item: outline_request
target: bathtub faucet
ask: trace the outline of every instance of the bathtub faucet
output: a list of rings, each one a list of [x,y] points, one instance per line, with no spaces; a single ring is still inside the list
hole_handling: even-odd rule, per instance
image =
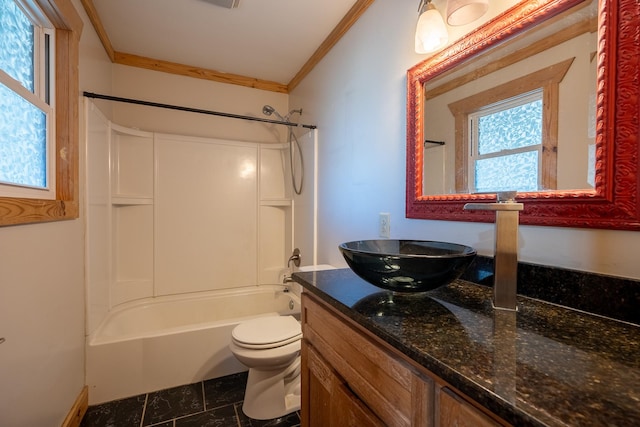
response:
[[[283,279],[282,284],[284,288],[283,288],[282,292],[287,293],[291,291],[290,283],[296,283],[294,279],[292,278],[291,274],[287,274],[285,273],[283,277]]]
[[[288,260],[287,265],[287,270],[291,273],[291,265],[292,261],[296,267],[300,267],[301,257],[299,248],[295,248],[292,253]],[[289,288],[286,284],[296,282],[292,278],[290,274],[285,273],[283,277],[283,284],[285,288],[284,292],[289,292]]]
[[[284,287],[283,292],[289,292],[290,290],[289,286],[288,285],[289,283],[293,283],[295,282],[290,275],[285,275],[283,278],[283,283]]]

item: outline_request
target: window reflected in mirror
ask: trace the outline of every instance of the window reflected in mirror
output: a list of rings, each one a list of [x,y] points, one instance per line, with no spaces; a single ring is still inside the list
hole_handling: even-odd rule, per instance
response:
[[[494,192],[515,190],[519,192],[540,190],[542,143],[543,93],[540,89],[527,94],[510,98],[496,104],[487,106],[476,112],[469,114],[468,125],[470,130],[469,145],[470,158],[468,175],[469,185],[469,192]]]

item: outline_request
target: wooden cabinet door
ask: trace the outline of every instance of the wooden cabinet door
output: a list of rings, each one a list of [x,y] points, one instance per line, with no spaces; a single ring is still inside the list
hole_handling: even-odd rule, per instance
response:
[[[367,426],[376,427],[382,427],[386,425],[356,396],[351,391],[343,381],[335,381],[332,388],[332,395],[331,422],[331,426],[358,427],[363,427]],[[339,380],[339,377],[334,378]]]
[[[501,425],[458,396],[453,391],[443,386],[439,391],[439,405],[438,427],[492,427]]]
[[[330,413],[331,403],[331,388],[334,374],[331,369],[307,341],[303,339],[301,345],[302,364],[301,381],[301,425],[309,427],[314,426],[323,427],[331,425]]]
[[[301,412],[303,426],[314,427],[329,427],[333,426],[350,427],[383,427],[384,423],[351,391],[345,381],[336,373],[313,347],[303,340],[302,344],[303,358],[303,366],[302,376],[303,398]]]

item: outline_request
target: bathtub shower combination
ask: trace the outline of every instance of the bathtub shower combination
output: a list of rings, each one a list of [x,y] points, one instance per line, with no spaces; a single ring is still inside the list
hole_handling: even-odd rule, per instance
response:
[[[263,144],[153,133],[124,128],[108,121],[90,100],[85,100],[87,168],[85,172],[87,192],[87,379],[90,405],[248,370],[230,351],[232,330],[241,322],[262,316],[300,315],[299,289],[290,290],[282,285],[287,259],[292,250],[293,210],[289,180],[288,144]],[[300,138],[316,137],[308,134]]]

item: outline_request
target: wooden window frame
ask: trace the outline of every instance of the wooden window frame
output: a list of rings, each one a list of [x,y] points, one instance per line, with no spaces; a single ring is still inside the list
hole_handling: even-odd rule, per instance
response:
[[[569,59],[471,96],[449,104],[449,108],[454,116],[455,124],[455,188],[458,193],[468,191],[469,183],[468,173],[469,169],[469,156],[470,140],[468,122],[469,115],[486,106],[533,91],[537,89],[542,89],[543,109],[542,150],[540,183],[543,188],[552,190],[557,188],[557,154],[558,132],[559,86],[575,58]]]
[[[79,43],[83,22],[70,0],[34,0],[55,27],[55,59],[56,85],[55,89],[56,167],[56,196],[54,200],[5,197],[0,197],[0,226],[45,222],[74,219],[79,217],[79,76],[78,72],[79,56]]]

